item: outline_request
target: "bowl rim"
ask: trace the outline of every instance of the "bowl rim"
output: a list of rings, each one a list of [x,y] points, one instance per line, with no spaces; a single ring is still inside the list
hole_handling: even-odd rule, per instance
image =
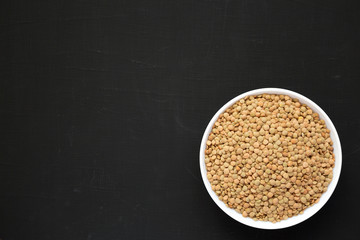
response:
[[[203,182],[210,196],[220,209],[221,209],[228,215],[235,220],[251,227],[262,229],[280,229],[290,227],[305,221],[319,211],[326,203],[334,192],[340,176],[342,163],[342,153],[340,140],[335,127],[328,115],[313,101],[303,95],[293,91],[281,88],[261,88],[245,92],[235,97],[222,106],[215,114],[209,122],[203,135],[200,147],[200,152],[199,156],[200,160],[200,169]],[[272,94],[287,95],[292,98],[296,98],[302,103],[304,103],[314,111],[319,114],[320,118],[324,120],[327,127],[330,131],[330,136],[333,142],[335,158],[335,165],[333,169],[333,178],[326,191],[321,196],[319,202],[305,209],[303,214],[297,215],[287,219],[276,223],[260,221],[256,221],[250,218],[246,218],[234,210],[228,207],[220,200],[212,189],[210,183],[207,178],[207,173],[205,163],[205,154],[206,142],[211,129],[221,113],[222,113],[236,102],[242,98],[253,95],[266,94]]]

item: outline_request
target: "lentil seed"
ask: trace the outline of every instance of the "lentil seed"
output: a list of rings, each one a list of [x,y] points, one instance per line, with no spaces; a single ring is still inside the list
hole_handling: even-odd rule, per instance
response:
[[[330,133],[322,119],[307,106],[288,96],[280,95],[261,94],[256,96],[251,96],[241,99],[219,116],[206,142],[205,161],[207,176],[213,190],[228,207],[235,209],[245,217],[250,217],[257,220],[274,222],[284,220],[301,213],[308,207],[318,202],[322,193],[326,191],[332,179],[335,161]]]

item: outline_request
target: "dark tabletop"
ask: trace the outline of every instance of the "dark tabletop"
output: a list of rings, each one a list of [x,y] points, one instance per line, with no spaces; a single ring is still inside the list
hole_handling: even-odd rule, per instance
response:
[[[246,1],[182,1],[58,0],[14,1],[0,3],[0,192],[0,238],[4,240],[37,239],[66,240],[166,239],[360,239],[359,173],[360,161],[360,96],[358,84],[360,75],[360,9],[357,1],[304,1],[300,0]],[[272,231],[255,229],[234,221],[219,209],[209,196],[201,179],[198,156],[202,135],[209,121],[216,111],[230,99],[246,91],[263,87],[279,87],[297,91],[319,104],[331,118],[339,133],[343,150],[343,167],[339,183],[331,199],[318,213],[305,222],[287,229]]]

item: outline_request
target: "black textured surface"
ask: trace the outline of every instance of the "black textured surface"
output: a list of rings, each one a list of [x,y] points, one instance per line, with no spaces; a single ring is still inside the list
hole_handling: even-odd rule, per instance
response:
[[[192,1],[94,1],[62,1],[36,0],[30,1],[3,1],[0,5],[0,204],[0,236],[3,240],[32,239],[86,239],[90,240],[133,239],[360,239],[359,175],[360,141],[359,95],[360,59],[359,4],[355,1]],[[277,231],[258,230],[238,223],[223,213],[210,198],[203,185],[199,171],[198,154],[202,134],[211,117],[225,102],[243,92],[260,87],[280,87],[290,89],[305,95],[320,105],[332,119],[340,135],[343,149],[343,169],[338,186],[328,203],[312,218],[294,227]]]

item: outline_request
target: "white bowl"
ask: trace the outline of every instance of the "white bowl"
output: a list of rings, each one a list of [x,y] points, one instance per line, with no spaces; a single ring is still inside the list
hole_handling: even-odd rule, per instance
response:
[[[309,218],[322,208],[328,200],[334,191],[340,176],[342,161],[342,155],[340,141],[336,130],[332,122],[325,112],[316,104],[311,100],[300,94],[289,90],[277,88],[261,88],[244,93],[234,98],[228,102],[213,116],[206,129],[202,139],[200,150],[200,166],[202,178],[206,188],[209,194],[216,204],[228,215],[239,222],[252,227],[263,229],[279,229],[292,226],[302,222]],[[205,163],[205,156],[206,142],[213,126],[220,114],[239,100],[247,96],[263,94],[265,93],[270,94],[278,94],[287,95],[298,100],[311,108],[315,112],[319,114],[319,117],[325,121],[327,127],[330,131],[330,135],[333,142],[333,145],[335,157],[335,166],[333,170],[333,178],[326,192],[322,194],[319,202],[303,211],[305,213],[275,223],[262,221],[256,221],[250,218],[245,218],[239,213],[225,205],[218,197],[211,187],[211,185],[207,178],[207,173]]]

